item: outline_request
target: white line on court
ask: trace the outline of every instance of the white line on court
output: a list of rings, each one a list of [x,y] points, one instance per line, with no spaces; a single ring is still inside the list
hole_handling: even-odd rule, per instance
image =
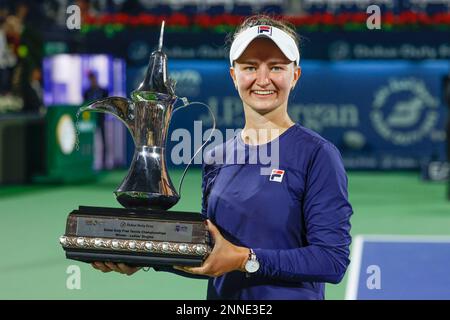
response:
[[[377,235],[373,234],[371,235],[358,235],[359,237],[363,237],[363,241],[368,242],[420,242],[418,243],[440,242],[445,243],[450,242],[450,236],[444,235],[395,235],[381,234]]]
[[[356,300],[357,294],[361,264],[362,254],[363,250],[364,238],[362,235],[355,235],[354,241],[350,259],[351,261],[349,269],[349,277],[347,283],[346,291],[345,300]]]

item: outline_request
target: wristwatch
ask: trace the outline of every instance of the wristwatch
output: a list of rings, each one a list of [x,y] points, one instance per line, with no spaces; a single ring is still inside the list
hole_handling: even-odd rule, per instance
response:
[[[245,269],[247,273],[247,275],[253,274],[253,273],[257,272],[260,266],[259,262],[257,259],[256,255],[253,250],[253,249],[250,248],[249,256],[247,261],[245,265]]]

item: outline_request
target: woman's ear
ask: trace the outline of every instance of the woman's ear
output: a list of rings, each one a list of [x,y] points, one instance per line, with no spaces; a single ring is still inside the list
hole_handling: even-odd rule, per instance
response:
[[[234,85],[237,91],[238,86],[237,88],[237,85],[235,71],[234,67],[230,67],[230,75],[233,81]]]
[[[291,90],[293,90],[294,89],[297,82],[301,76],[301,67],[299,66],[295,66],[294,72],[294,76],[293,81],[291,86]]]

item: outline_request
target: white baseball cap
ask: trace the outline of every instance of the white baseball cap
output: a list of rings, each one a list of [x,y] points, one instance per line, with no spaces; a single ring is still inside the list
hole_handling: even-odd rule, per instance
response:
[[[271,39],[288,59],[296,62],[297,66],[299,65],[300,57],[299,50],[293,38],[284,31],[276,27],[265,25],[259,25],[247,29],[238,35],[232,44],[229,57],[230,61],[230,65],[233,65],[233,61],[239,58],[251,42],[255,39],[261,37],[265,37]]]

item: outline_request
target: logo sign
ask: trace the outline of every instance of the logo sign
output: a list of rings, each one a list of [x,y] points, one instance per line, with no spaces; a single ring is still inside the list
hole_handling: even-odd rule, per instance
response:
[[[427,177],[429,180],[436,181],[447,181],[450,177],[450,163],[446,162],[437,161],[433,161],[428,164],[427,168]]]
[[[258,34],[265,34],[271,36],[272,34],[272,27],[270,26],[259,26],[258,29]]]
[[[68,155],[72,153],[75,147],[76,141],[76,131],[74,123],[70,115],[66,114],[59,119],[56,130],[57,138],[61,151],[64,155]]]
[[[176,225],[175,227],[175,231],[178,232],[187,232],[188,230],[187,226],[183,225]]]
[[[278,169],[273,169],[270,176],[269,180],[272,181],[281,183],[283,179],[284,173],[286,171]]]
[[[352,55],[352,49],[349,43],[344,41],[336,41],[331,43],[328,50],[328,54],[331,60],[335,60],[337,61],[341,60],[350,59]]]
[[[438,102],[429,92],[424,82],[417,78],[405,78],[403,79],[390,79],[388,85],[381,87],[375,94],[370,117],[372,123],[375,130],[381,137],[395,145],[400,146],[407,146],[418,142],[430,136],[439,119]]]

